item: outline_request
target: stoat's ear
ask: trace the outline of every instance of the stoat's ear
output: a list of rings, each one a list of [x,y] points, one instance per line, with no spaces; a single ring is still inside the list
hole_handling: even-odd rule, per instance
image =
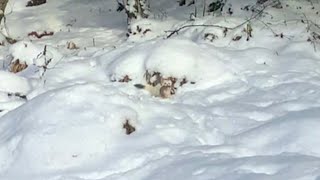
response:
[[[168,78],[171,80],[172,85],[174,85],[176,83],[177,79],[178,78],[172,77]]]
[[[163,85],[164,83],[164,78],[162,77],[160,77],[160,85]]]

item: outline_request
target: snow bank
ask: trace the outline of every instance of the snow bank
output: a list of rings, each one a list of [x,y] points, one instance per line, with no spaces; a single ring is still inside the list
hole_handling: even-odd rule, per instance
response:
[[[22,113],[9,113],[3,117],[0,125],[1,133],[0,140],[2,144],[0,152],[1,165],[0,172],[13,173],[18,170],[21,174],[18,176],[30,175],[35,173],[53,170],[60,170],[73,167],[78,167],[80,164],[85,165],[105,156],[113,152],[113,149],[118,145],[122,138],[129,138],[123,126],[127,119],[131,125],[137,128],[137,113],[129,107],[125,106],[127,99],[122,97],[115,91],[111,87],[107,89],[94,85],[79,85],[68,88],[49,92],[33,99],[28,103],[16,110]],[[8,153],[13,155],[8,157]],[[82,94],[86,94],[85,98]],[[5,168],[10,166],[10,169]],[[101,94],[104,90],[106,92]]]
[[[94,83],[84,83],[49,91],[32,99],[14,111],[8,113],[1,118],[0,127],[1,134],[0,139],[0,157],[1,161],[0,172],[3,177],[17,179],[24,177],[42,177],[49,173],[65,172],[76,173],[80,178],[84,169],[96,169],[98,173],[90,173],[82,176],[94,178],[111,175],[116,171],[126,171],[143,165],[151,160],[155,160],[167,155],[169,151],[165,145],[174,146],[186,144],[218,144],[223,142],[223,134],[217,130],[205,125],[206,116],[199,112],[188,110],[177,110],[170,112],[169,110],[175,107],[167,103],[158,105],[158,100],[148,103],[135,96],[137,90],[121,85],[101,85]],[[128,136],[123,125],[127,120],[137,130]],[[185,112],[191,113],[187,116]],[[195,123],[195,119],[200,122]],[[113,163],[104,163],[108,161]],[[106,171],[102,169],[110,169]]]
[[[151,41],[132,48],[119,56],[107,66],[107,71],[114,77],[118,79],[122,78],[126,75],[132,78],[141,80],[147,69],[150,72],[160,72],[165,77],[175,77],[181,79],[185,78],[190,81],[196,82],[197,86],[199,87],[210,84],[211,85],[217,84],[235,79],[233,72],[223,60],[221,57],[218,57],[207,48],[203,48],[190,40],[184,39],[168,39],[170,40]]]

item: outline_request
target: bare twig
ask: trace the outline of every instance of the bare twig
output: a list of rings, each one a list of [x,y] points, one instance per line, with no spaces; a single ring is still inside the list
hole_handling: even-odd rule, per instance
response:
[[[289,40],[291,40],[291,38],[286,36],[282,33],[277,33],[267,24],[263,21],[258,19],[258,21],[259,21],[272,32],[275,37],[286,38]]]
[[[48,66],[52,60],[52,58],[51,58],[47,60],[47,56],[46,58],[47,52],[47,45],[45,45],[44,48],[44,50],[36,57],[39,58],[42,56],[44,56],[44,65],[38,66],[39,68],[43,68],[43,71],[41,75],[41,79],[43,77],[47,70],[48,68],[49,70]]]
[[[309,20],[305,14],[304,12],[303,15],[305,17],[307,24],[307,32],[309,32],[311,27],[310,25],[310,21]]]
[[[306,22],[312,25],[318,29],[320,30],[320,25],[309,19],[288,19],[283,22],[283,20],[282,20],[277,23],[272,23],[274,24],[278,24],[283,23],[287,24],[291,22],[297,22],[295,23],[300,22]]]
[[[257,20],[259,21],[272,32],[274,36],[275,36],[279,35],[267,24],[263,21],[261,20]]]
[[[205,16],[206,8],[206,0],[203,0],[203,18]]]
[[[306,0],[311,4],[309,5],[314,6],[313,2],[311,1],[313,0]]]
[[[194,0],[195,5],[194,14],[196,18],[198,16],[197,13],[198,15],[197,10],[197,0]]]
[[[166,32],[170,32],[170,34],[166,37],[169,38],[175,34],[178,34],[178,32],[186,28],[193,27],[213,27],[222,29],[233,30],[238,28],[244,25],[254,19],[255,19],[262,14],[264,10],[267,6],[266,6],[256,14],[250,18],[238,25],[234,27],[229,27],[217,25],[201,24],[196,25],[198,24],[196,24],[186,25],[179,28],[175,30],[170,31],[166,31]]]

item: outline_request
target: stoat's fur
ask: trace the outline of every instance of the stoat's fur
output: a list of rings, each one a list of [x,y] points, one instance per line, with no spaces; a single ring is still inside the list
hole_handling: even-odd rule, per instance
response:
[[[160,89],[160,97],[165,98],[170,98],[172,94],[171,95],[172,91],[172,87],[170,86],[162,86]]]
[[[148,84],[144,85],[140,84],[135,84],[134,86],[139,89],[143,89],[147,91],[153,96],[159,97],[161,96],[160,93],[161,85],[159,84],[155,86],[150,85]]]
[[[140,89],[143,89],[149,92],[152,96],[166,98],[170,98],[172,94],[172,90],[173,88],[171,80],[163,79],[160,84],[155,85],[155,86],[148,84],[144,85],[140,84],[135,84],[134,86]]]

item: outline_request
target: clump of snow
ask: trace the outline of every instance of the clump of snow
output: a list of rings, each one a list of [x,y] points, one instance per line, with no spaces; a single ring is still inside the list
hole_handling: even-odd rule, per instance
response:
[[[4,115],[6,113],[11,110],[15,109],[21,105],[25,103],[25,99],[24,99],[18,96],[24,96],[32,90],[33,86],[32,82],[28,79],[17,75],[10,72],[2,71],[0,71],[0,116]]]
[[[31,86],[28,79],[25,78],[9,72],[1,71],[0,72],[0,91],[5,92],[16,93],[16,92],[25,94],[31,90]]]
[[[49,59],[51,59],[50,62],[49,67],[56,63],[62,58],[62,54],[60,53],[55,49],[49,46],[43,45],[38,45],[31,42],[25,41],[21,41],[16,43],[10,47],[9,52],[14,59],[19,59],[20,62],[26,62],[28,66],[29,65],[44,66]]]

